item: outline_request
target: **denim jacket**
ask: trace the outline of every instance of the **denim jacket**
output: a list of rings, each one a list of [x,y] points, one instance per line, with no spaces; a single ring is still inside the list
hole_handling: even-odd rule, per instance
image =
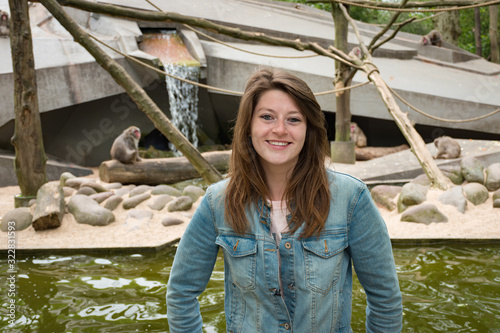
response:
[[[185,232],[178,246],[167,287],[167,314],[170,332],[202,332],[202,320],[197,299],[208,284],[220,247],[224,254],[225,290],[225,311],[227,332],[294,332],[298,333],[351,332],[352,265],[366,293],[367,301],[366,332],[400,332],[402,328],[402,300],[390,241],[385,223],[378,211],[365,184],[348,175],[328,170],[331,195],[330,209],[324,230],[319,237],[299,239],[301,228],[294,234],[284,233],[278,246],[270,233],[270,207],[263,200],[246,211],[252,229],[244,235],[236,234],[224,221],[224,193],[227,179],[209,187]]]

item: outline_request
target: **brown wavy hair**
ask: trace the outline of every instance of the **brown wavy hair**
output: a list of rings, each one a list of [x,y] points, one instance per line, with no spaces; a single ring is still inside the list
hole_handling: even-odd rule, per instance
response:
[[[262,94],[270,90],[280,90],[288,94],[295,102],[306,119],[307,125],[305,142],[296,164],[285,188],[284,197],[287,202],[287,206],[292,215],[289,225],[289,229],[292,234],[305,222],[305,228],[299,237],[308,237],[321,234],[329,211],[330,201],[330,195],[325,165],[325,159],[329,152],[329,143],[327,137],[325,117],[312,91],[304,81],[297,77],[284,71],[266,68],[257,70],[249,79],[240,103],[239,109],[234,129],[234,133],[229,171],[229,181],[226,189],[225,204],[225,215],[228,223],[237,233],[244,234],[248,229],[249,224],[244,209],[253,203],[257,204],[259,198],[266,199],[270,197],[266,186],[264,170],[249,137],[251,121],[254,110]]]

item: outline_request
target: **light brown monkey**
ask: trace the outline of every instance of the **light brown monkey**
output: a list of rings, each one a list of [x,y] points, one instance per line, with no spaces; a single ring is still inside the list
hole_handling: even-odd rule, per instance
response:
[[[461,147],[457,141],[448,136],[442,136],[435,139],[433,144],[437,147],[437,152],[434,158],[437,159],[451,159],[458,158],[461,153]]]
[[[363,53],[360,47],[357,46],[352,49],[351,50],[348,55],[355,58],[362,59],[363,57]]]
[[[135,126],[131,126],[124,130],[114,141],[110,152],[111,158],[119,161],[125,164],[131,164],[136,162],[141,161],[141,159],[138,154],[138,144],[141,134],[140,129]]]
[[[5,12],[0,10],[0,37],[9,37],[9,18],[8,13]]]
[[[442,38],[440,32],[436,30],[432,30],[430,33],[422,37],[420,43],[425,46],[426,45],[434,45],[440,47],[442,46]]]
[[[367,146],[367,139],[364,133],[359,126],[355,122],[351,122],[350,129],[351,135],[350,133],[351,141],[355,142],[356,146],[361,148]]]

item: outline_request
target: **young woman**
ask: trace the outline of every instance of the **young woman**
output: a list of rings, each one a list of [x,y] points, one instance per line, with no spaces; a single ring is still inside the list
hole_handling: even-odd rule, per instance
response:
[[[366,332],[400,332],[402,328],[402,300],[389,238],[385,224],[364,184],[351,176],[329,170],[324,166],[329,150],[324,117],[311,89],[301,79],[282,71],[262,68],[250,78],[241,101],[234,132],[233,149],[228,179],[210,186],[179,243],[167,287],[167,314],[170,332],[202,332],[202,322],[197,299],[209,281],[220,247],[224,254],[225,280],[225,311],[227,332],[351,332],[352,265],[367,295]]]

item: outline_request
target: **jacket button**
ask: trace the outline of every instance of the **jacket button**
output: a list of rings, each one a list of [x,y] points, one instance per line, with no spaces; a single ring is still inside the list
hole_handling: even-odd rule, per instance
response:
[[[285,329],[288,330],[290,329],[290,325],[287,323],[285,323],[284,326]]]
[[[291,243],[290,242],[286,242],[285,244],[285,248],[288,249],[292,248],[291,247]]]

